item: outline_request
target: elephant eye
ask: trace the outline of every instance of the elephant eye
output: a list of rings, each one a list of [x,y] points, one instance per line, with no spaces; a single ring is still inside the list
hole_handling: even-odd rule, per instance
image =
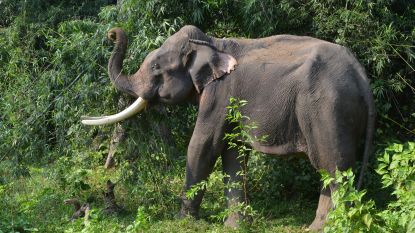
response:
[[[155,63],[151,66],[151,67],[153,71],[154,71],[160,68],[159,64]]]

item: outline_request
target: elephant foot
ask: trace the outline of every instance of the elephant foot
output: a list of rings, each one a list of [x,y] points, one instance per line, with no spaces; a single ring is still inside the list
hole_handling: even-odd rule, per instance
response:
[[[307,229],[307,231],[316,232],[322,232],[324,223],[325,223],[325,217],[324,219],[316,217],[312,223]]]
[[[180,219],[188,217],[192,217],[196,219],[199,219],[199,213],[198,208],[191,207],[185,206],[187,205],[182,205],[181,209],[178,215],[178,216]]]
[[[230,215],[226,218],[226,220],[224,224],[227,228],[228,227],[235,229],[238,228],[240,224],[243,219],[241,215],[237,213],[234,213]]]
[[[327,189],[322,190],[321,194],[320,194],[318,207],[316,212],[316,216],[314,220],[310,226],[307,228],[311,231],[318,232],[322,231],[324,225],[329,211],[331,210],[332,206],[332,204],[330,191],[327,187]]]
[[[233,213],[229,215],[224,223],[225,226],[230,228],[235,229],[239,228],[239,227],[244,221],[248,221],[247,220],[244,216],[239,213]]]

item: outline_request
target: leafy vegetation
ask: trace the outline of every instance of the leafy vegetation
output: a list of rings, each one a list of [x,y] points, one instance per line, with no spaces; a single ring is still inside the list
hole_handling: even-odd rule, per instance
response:
[[[324,230],[327,232],[415,232],[415,142],[410,142],[403,144],[393,144],[387,147],[384,151],[383,156],[379,155],[378,158],[379,163],[376,172],[381,175],[383,188],[393,187],[392,195],[396,198],[394,201],[389,202],[386,209],[382,210],[376,209],[374,200],[365,201],[363,198],[366,194],[366,190],[358,191],[354,188],[354,176],[352,171],[337,172],[334,178],[327,173],[323,171],[323,181],[326,186],[330,183],[334,181],[338,184],[338,189],[334,192],[333,199],[335,209],[328,215],[328,223]]]
[[[185,24],[194,24],[209,34],[218,37],[260,37],[285,33],[317,37],[349,47],[366,69],[376,101],[377,113],[376,156],[372,156],[364,186],[368,191],[354,191],[352,172],[346,171],[334,178],[340,183],[335,202],[338,207],[330,216],[330,221],[326,231],[338,232],[353,225],[357,231],[411,232],[414,228],[414,147],[412,142],[415,134],[415,27],[415,5],[408,0],[341,0],[311,1],[271,0],[193,0],[187,1],[165,0],[124,0],[113,6],[108,0],[56,1],[52,0],[0,0],[0,201],[0,232],[120,232],[167,232],[213,232],[234,231],[222,227],[225,203],[220,161],[211,176],[201,213],[201,220],[186,219],[176,220],[184,174],[186,148],[195,120],[196,110],[195,106],[157,107],[121,124],[126,135],[118,144],[115,151],[116,167],[108,169],[104,168],[105,159],[110,151],[114,126],[88,127],[80,125],[80,116],[116,112],[131,100],[118,92],[109,84],[106,67],[112,48],[105,35],[111,27],[120,26],[128,32],[130,44],[124,67],[126,72],[134,72],[147,54]],[[257,154],[249,157],[247,183],[251,209],[256,212],[253,224],[242,227],[241,231],[303,232],[313,218],[320,186],[319,176],[306,160],[295,159],[281,160]],[[116,201],[125,210],[117,215],[110,215],[101,210],[106,206],[102,193],[108,180],[116,184]],[[91,204],[89,219],[68,220],[73,212],[72,207],[63,204],[63,200],[73,197]]]

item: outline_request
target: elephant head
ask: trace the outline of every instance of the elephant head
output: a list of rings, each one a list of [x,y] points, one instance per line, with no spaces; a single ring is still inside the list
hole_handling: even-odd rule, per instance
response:
[[[117,89],[138,98],[132,105],[123,111],[115,115],[98,117],[82,117],[82,124],[93,125],[111,124],[125,119],[143,110],[149,102],[158,102],[172,104],[183,102],[189,100],[194,96],[200,95],[205,87],[215,80],[231,72],[237,63],[236,59],[232,55],[218,50],[214,44],[215,39],[205,35],[204,33],[194,26],[185,26],[165,41],[161,47],[149,53],[141,65],[140,69],[134,75],[126,75],[122,73],[123,62],[127,48],[127,37],[124,31],[119,28],[113,28],[108,33],[108,38],[114,42],[115,46],[108,64],[108,71],[110,79]]]

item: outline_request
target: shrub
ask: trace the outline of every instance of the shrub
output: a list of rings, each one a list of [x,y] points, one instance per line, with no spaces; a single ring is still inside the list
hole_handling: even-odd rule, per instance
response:
[[[357,191],[354,187],[354,176],[351,170],[341,172],[337,171],[335,177],[331,177],[327,172],[322,171],[322,176],[325,186],[333,182],[338,186],[332,195],[334,209],[328,214],[328,222],[324,229],[325,232],[415,232],[415,142],[408,142],[404,144],[392,144],[385,149],[383,155],[378,157],[378,167],[375,171],[381,175],[383,186],[384,188],[393,187],[392,195],[395,197],[388,204],[386,210],[377,209],[373,200],[364,201],[364,197],[367,191]]]

